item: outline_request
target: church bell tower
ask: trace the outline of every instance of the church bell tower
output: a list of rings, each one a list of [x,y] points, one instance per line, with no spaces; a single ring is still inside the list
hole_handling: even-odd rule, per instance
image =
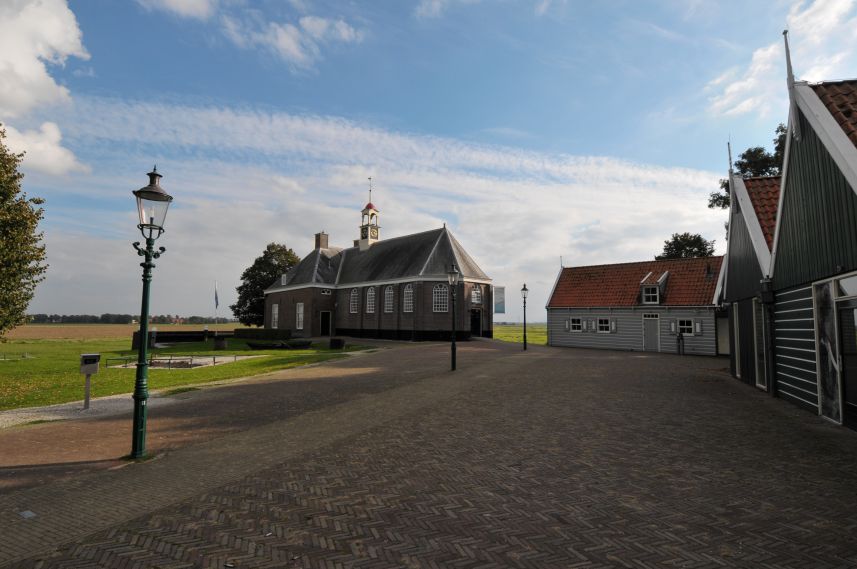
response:
[[[364,251],[380,239],[379,212],[372,202],[372,180],[370,176],[369,181],[369,201],[363,209],[361,215],[360,237],[358,241],[359,250]]]

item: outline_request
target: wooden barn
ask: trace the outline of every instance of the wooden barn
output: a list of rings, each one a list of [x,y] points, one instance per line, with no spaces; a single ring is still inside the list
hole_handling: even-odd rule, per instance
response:
[[[714,355],[719,353],[718,338],[722,349],[728,338],[728,330],[722,325],[718,328],[719,314],[714,304],[719,292],[722,257],[679,259],[591,266],[567,267],[561,269],[547,305],[548,344],[554,346],[613,349],[676,353],[682,349],[685,354]]]

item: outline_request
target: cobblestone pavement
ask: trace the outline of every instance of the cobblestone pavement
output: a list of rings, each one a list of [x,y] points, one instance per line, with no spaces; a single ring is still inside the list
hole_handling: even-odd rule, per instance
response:
[[[445,360],[444,345],[409,346],[365,358],[362,369],[376,369],[379,377],[397,370],[398,382],[288,419],[273,421],[169,453],[159,460],[51,485],[51,492],[39,487],[0,497],[0,547],[11,567],[481,567],[857,567],[857,436],[730,379],[723,359],[535,348],[523,353],[515,346],[477,341],[462,347],[458,373],[424,373]],[[332,378],[349,363],[323,365]],[[16,514],[27,506],[38,516],[27,520]],[[341,389],[356,389],[363,380],[352,377]]]

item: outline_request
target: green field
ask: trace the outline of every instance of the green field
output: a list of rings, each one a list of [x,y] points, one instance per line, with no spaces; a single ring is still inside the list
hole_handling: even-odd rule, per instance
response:
[[[521,343],[523,342],[523,326],[520,324],[494,324],[494,338],[503,341]],[[527,338],[528,344],[543,345],[547,344],[547,323],[527,324]]]
[[[79,373],[79,356],[83,353],[101,353],[102,361],[99,373],[92,378],[92,397],[97,397],[132,392],[134,388],[136,352],[130,350],[130,337],[120,338],[77,338],[14,340],[0,344],[0,410],[56,404],[83,399],[84,376]],[[265,356],[221,365],[186,369],[150,369],[148,387],[152,390],[250,376],[341,357],[343,352],[327,350],[326,345],[315,345],[309,350],[261,351],[248,350],[244,340],[229,338],[229,350],[213,351],[213,341],[182,344],[153,350],[155,357],[174,355],[214,356],[227,358],[232,355]],[[104,360],[123,357],[131,359],[131,368],[107,368],[123,362]],[[347,346],[346,351],[364,348],[356,346]]]

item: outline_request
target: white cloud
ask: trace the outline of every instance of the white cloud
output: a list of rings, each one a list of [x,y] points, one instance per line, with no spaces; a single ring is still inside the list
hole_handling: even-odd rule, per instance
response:
[[[170,12],[181,17],[205,20],[212,16],[216,10],[217,0],[137,0],[140,5],[149,10],[161,10]]]
[[[438,18],[447,10],[449,6],[455,3],[464,4],[473,4],[478,3],[482,0],[419,0],[414,12],[416,18],[427,19]]]
[[[250,17],[245,14],[237,16],[223,15],[222,20],[224,35],[240,48],[263,48],[272,52],[295,68],[302,69],[309,69],[322,58],[322,47],[335,43],[360,43],[363,38],[363,32],[356,29],[342,19],[329,19],[316,16],[303,16],[296,22],[274,22],[261,20],[257,17]]]
[[[63,65],[69,56],[88,60],[89,56],[82,43],[82,36],[75,17],[64,0],[6,0],[0,4],[0,118],[12,118],[20,116],[39,106],[67,102],[69,98],[68,90],[55,82],[48,72],[47,64]]]
[[[789,35],[793,67],[797,79],[811,81],[831,80],[852,77],[857,66],[857,16],[855,12],[855,0],[815,0],[809,3],[802,0],[793,2],[786,18],[785,27],[789,29]],[[785,88],[786,70],[782,38],[755,50],[744,72],[727,71],[710,83],[708,87],[719,87],[710,100],[710,110],[717,115],[741,115],[753,112],[765,117],[773,111],[782,112],[786,105],[787,93]]]
[[[70,102],[69,89],[58,84],[50,75],[48,65],[64,65],[69,56],[89,60],[89,55],[83,45],[82,36],[75,17],[64,0],[8,0],[0,4],[0,121],[21,118],[42,107]],[[14,150],[28,152],[23,162],[27,168],[53,175],[62,175],[70,172],[87,170],[68,149],[61,146],[62,135],[57,123],[45,121],[38,130],[20,130],[6,122],[7,145]]]
[[[532,306],[544,305],[562,255],[567,265],[651,259],[672,232],[692,231],[717,239],[722,251],[723,212],[706,209],[707,195],[717,185],[719,173],[639,164],[614,158],[543,153],[391,131],[340,118],[217,108],[81,99],[66,121],[75,138],[103,155],[106,166],[79,187],[72,183],[63,189],[64,196],[85,195],[114,201],[117,188],[135,189],[145,183],[144,173],[156,159],[166,188],[175,198],[162,242],[169,252],[159,261],[154,284],[155,312],[213,314],[208,292],[215,278],[220,282],[223,304],[235,301],[231,295],[242,271],[270,241],[285,242],[303,256],[311,249],[313,233],[325,229],[334,245],[348,246],[356,235],[360,209],[366,200],[366,178],[371,175],[377,184],[373,199],[381,209],[384,238],[439,227],[445,222],[496,284],[519,288],[524,281],[533,289]],[[52,269],[65,276],[56,281],[50,273],[33,303],[34,312],[125,312],[137,309],[115,294],[115,276],[89,275],[89,295],[69,295],[66,291],[83,290],[84,275],[74,276],[74,250],[55,257],[51,245],[74,232],[85,232],[76,213],[49,211],[48,254]],[[93,253],[111,267],[136,267],[130,248],[107,238],[92,242]],[[124,242],[135,239],[130,196],[124,223],[109,230]],[[138,172],[127,172],[130,164],[139,164]],[[101,223],[89,233],[106,231]],[[98,220],[115,214],[90,216]]]
[[[57,176],[73,172],[89,172],[89,168],[79,162],[73,153],[61,145],[62,136],[59,128],[54,122],[44,122],[38,130],[28,130],[21,132],[11,126],[5,126],[7,138],[6,142],[8,147],[15,152],[26,152],[23,162],[24,167],[48,174]]]

